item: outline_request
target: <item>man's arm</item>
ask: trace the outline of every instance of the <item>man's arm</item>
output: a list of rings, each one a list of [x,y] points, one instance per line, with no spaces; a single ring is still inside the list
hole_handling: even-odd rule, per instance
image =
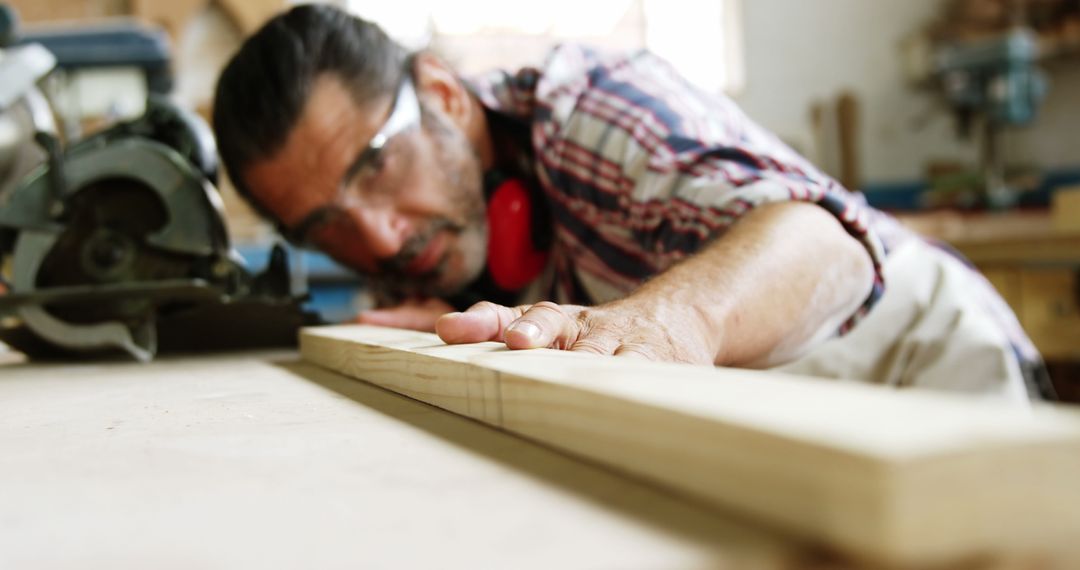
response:
[[[675,361],[737,366],[766,367],[789,361],[832,334],[865,300],[873,287],[874,271],[868,250],[847,233],[835,217],[817,205],[798,201],[763,205],[746,214],[722,236],[699,253],[650,280],[626,298],[595,307],[561,306],[548,302],[513,308],[483,302],[462,313],[445,314],[435,325],[439,336],[449,344],[501,340],[513,349],[547,347]]]

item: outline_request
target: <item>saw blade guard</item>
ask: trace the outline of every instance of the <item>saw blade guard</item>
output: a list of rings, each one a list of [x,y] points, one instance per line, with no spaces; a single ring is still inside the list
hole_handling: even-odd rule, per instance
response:
[[[27,176],[0,201],[0,243],[0,251],[11,251],[10,299],[30,299],[14,310],[23,323],[39,336],[56,345],[78,350],[118,347],[140,360],[149,360],[156,351],[155,317],[161,306],[244,294],[252,280],[231,250],[220,197],[206,175],[217,165],[205,159],[206,151],[196,149],[202,144],[173,121],[175,115],[161,110],[161,101],[151,105],[157,111],[133,122],[122,124],[81,142],[62,154],[53,140],[39,135],[39,141],[50,153],[49,160]],[[179,145],[179,151],[158,139]]]

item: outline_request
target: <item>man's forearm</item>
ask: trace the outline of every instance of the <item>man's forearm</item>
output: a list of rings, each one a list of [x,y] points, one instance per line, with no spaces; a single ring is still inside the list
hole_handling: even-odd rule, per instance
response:
[[[873,285],[873,268],[869,252],[829,213],[815,204],[792,202],[761,206],[749,213],[703,251],[654,278],[622,302],[661,304],[653,310],[681,315],[680,320],[700,328],[710,347],[715,349],[715,363],[719,365],[767,367],[791,360],[819,341],[826,339],[864,302]]]
[[[594,307],[559,305],[547,302],[513,308],[482,302],[464,312],[445,315],[436,324],[437,333],[448,343],[504,341],[511,350],[546,347],[602,354],[612,354],[678,362],[763,367],[790,360],[837,329],[864,301],[874,284],[871,256],[825,209],[804,202],[761,206],[744,217],[706,249],[662,273],[625,298]]]

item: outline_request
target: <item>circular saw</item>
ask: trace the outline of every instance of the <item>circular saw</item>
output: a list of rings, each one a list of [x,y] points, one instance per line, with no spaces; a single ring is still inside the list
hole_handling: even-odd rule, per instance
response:
[[[161,98],[150,97],[145,114],[62,149],[54,129],[29,113],[31,103],[37,99],[33,74],[28,72],[24,97],[0,98],[0,143],[5,125],[13,125],[11,138],[20,152],[36,148],[38,164],[28,170],[25,156],[18,167],[0,161],[0,267],[5,267],[0,284],[0,314],[15,318],[16,326],[0,327],[0,339],[21,349],[27,330],[34,341],[67,351],[120,349],[140,360],[151,360],[163,341],[178,348],[194,349],[293,343],[298,326],[316,323],[316,317],[299,309],[303,296],[293,291],[284,249],[275,246],[268,269],[258,275],[250,274],[230,246],[220,198],[212,183],[216,177],[216,151],[210,131],[201,119]],[[0,146],[0,160],[12,154]]]

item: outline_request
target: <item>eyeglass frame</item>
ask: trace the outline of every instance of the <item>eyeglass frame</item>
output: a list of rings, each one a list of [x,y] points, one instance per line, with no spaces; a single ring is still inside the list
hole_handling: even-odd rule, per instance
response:
[[[300,247],[311,248],[313,244],[309,235],[312,230],[336,216],[347,215],[345,207],[341,206],[342,198],[356,176],[366,167],[375,163],[389,141],[395,136],[420,124],[422,116],[420,103],[410,73],[406,72],[396,92],[390,114],[379,130],[370,140],[354,161],[346,170],[338,186],[337,192],[331,201],[314,209],[291,229],[280,225],[278,231],[289,242]]]

